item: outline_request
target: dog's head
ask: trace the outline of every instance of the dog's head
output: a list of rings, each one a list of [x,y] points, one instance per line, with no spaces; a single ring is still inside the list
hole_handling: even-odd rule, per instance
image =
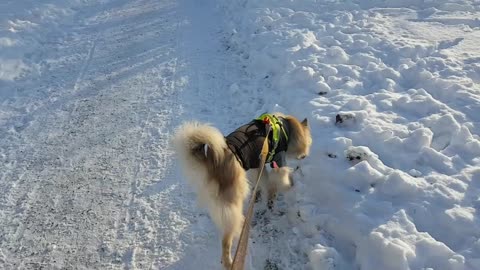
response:
[[[310,148],[312,144],[312,139],[310,129],[308,122],[306,118],[301,122],[293,116],[286,116],[286,118],[289,123],[290,129],[290,133],[287,153],[290,157],[298,159],[303,159],[308,156],[310,152]]]

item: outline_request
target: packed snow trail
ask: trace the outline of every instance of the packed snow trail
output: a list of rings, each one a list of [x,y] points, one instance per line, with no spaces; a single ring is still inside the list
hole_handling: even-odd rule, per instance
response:
[[[14,1],[1,4],[3,10],[10,10],[8,23],[18,31],[5,33],[33,47],[16,50],[25,68],[10,69],[11,73],[2,73],[0,145],[0,269],[219,269],[220,242],[216,230],[207,217],[196,208],[195,196],[178,174],[172,152],[168,147],[173,128],[185,118],[193,118],[188,113],[200,112],[205,121],[216,121],[231,112],[229,99],[221,98],[221,90],[235,73],[225,52],[221,30],[221,17],[210,3],[195,1],[118,0],[114,1],[59,2],[51,1],[50,5]],[[31,16],[32,12],[41,13],[39,17]]]

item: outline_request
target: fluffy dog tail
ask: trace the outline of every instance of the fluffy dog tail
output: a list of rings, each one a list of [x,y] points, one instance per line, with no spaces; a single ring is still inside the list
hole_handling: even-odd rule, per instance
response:
[[[176,132],[174,138],[174,144],[176,149],[183,161],[185,166],[190,167],[191,170],[201,164],[216,167],[220,164],[225,157],[225,150],[227,147],[224,137],[219,130],[209,125],[196,122],[188,122],[179,127]]]

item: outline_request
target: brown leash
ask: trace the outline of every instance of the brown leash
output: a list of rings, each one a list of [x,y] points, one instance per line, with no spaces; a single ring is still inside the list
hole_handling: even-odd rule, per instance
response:
[[[267,126],[267,131],[264,143],[263,144],[261,153],[260,158],[260,169],[253,191],[245,218],[242,230],[238,242],[237,247],[232,265],[230,270],[244,270],[244,267],[247,249],[248,243],[248,239],[250,228],[251,219],[253,214],[254,205],[256,193],[259,185],[260,179],[262,175],[268,153],[268,137],[271,129],[270,126]]]

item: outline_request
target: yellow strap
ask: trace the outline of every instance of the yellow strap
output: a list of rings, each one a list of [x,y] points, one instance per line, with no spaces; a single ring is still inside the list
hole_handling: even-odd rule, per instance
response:
[[[266,161],[267,163],[272,161],[270,160],[272,160],[279,142],[280,138],[280,130],[282,131],[285,136],[286,140],[288,140],[288,137],[283,126],[281,122],[275,115],[267,113],[263,114],[259,117],[256,119],[259,120],[264,121],[266,117],[269,120],[270,124],[273,134],[272,136],[273,140],[273,146],[270,152]]]

